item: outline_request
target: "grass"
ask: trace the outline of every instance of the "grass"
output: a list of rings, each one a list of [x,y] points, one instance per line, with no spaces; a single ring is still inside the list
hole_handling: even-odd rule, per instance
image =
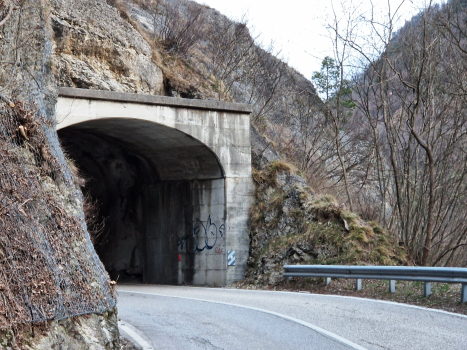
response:
[[[274,188],[278,188],[277,175],[278,173],[283,172],[295,173],[295,170],[292,165],[280,160],[272,161],[264,170],[253,169],[252,175],[255,182],[260,186],[270,186]]]

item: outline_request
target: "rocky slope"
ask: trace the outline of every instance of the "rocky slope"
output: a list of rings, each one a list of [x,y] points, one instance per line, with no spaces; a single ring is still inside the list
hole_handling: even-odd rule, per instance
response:
[[[69,165],[60,147],[55,129],[55,110],[57,82],[52,72],[54,65],[52,20],[56,15],[59,4],[54,2],[24,1],[19,2],[7,1],[0,2],[0,17],[4,19],[1,26],[0,57],[2,68],[0,72],[1,99],[0,112],[0,249],[1,260],[0,287],[2,295],[0,303],[0,344],[5,348],[51,348],[57,345],[68,348],[114,349],[119,347],[119,340],[113,290],[109,278],[95,252],[86,229],[84,218],[81,193],[73,178]]]
[[[52,69],[56,78],[57,85],[136,93],[157,94],[164,94],[162,70],[152,61],[152,50],[150,46],[127,20],[122,18],[118,10],[104,1],[94,1],[90,5],[88,1],[57,0],[51,1],[52,9],[50,16],[51,24],[53,31],[53,44]]]

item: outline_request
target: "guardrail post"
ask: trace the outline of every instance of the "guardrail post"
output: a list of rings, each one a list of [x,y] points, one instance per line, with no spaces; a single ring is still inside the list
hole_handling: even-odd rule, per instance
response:
[[[431,282],[424,282],[424,295],[426,298],[430,296],[431,294]]]
[[[359,292],[362,288],[362,283],[363,279],[389,280],[389,293],[395,293],[396,280],[420,281],[424,283],[424,297],[430,297],[432,290],[432,283],[452,283],[461,284],[461,303],[467,303],[467,268],[420,267],[398,266],[341,266],[319,265],[286,265],[284,268],[284,277],[320,277],[325,279],[326,286],[330,283],[332,278],[347,278],[355,280],[355,290]]]
[[[395,293],[396,280],[389,280],[389,292],[391,293]]]
[[[356,291],[360,291],[362,288],[362,279],[356,279],[355,289]]]

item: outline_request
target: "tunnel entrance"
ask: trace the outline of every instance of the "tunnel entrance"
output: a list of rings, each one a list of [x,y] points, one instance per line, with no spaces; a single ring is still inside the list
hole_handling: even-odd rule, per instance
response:
[[[224,285],[226,276],[225,228],[224,224],[226,215],[224,172],[215,154],[206,146],[192,137],[178,130],[151,122],[132,119],[110,119],[88,121],[59,130],[58,134],[65,150],[76,165],[85,181],[82,187],[83,193],[96,203],[103,232],[95,239],[95,248],[112,279],[122,282],[136,282],[162,284]]]

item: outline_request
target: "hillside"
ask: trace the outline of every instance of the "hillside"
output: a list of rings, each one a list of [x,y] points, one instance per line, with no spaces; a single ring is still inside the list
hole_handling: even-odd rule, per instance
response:
[[[187,1],[166,2],[160,1],[115,1],[114,5],[151,44],[156,63],[163,72],[165,93],[172,96],[225,100],[252,104],[254,108],[252,119],[252,157],[254,161],[254,179],[257,185],[256,204],[252,210],[252,221],[248,281],[261,284],[273,284],[281,280],[281,268],[285,263],[406,264],[407,260],[404,250],[398,246],[396,239],[375,223],[368,223],[346,209],[337,185],[330,192],[339,195],[335,199],[328,195],[321,184],[327,180],[318,178],[331,170],[321,164],[333,158],[332,137],[326,130],[327,120],[322,108],[323,104],[311,82],[272,55],[272,50],[258,47],[244,23],[234,23],[215,10]],[[306,246],[305,254],[296,254],[298,247]],[[184,38],[184,30],[190,28],[190,38]],[[177,20],[177,26],[171,27],[171,21]],[[181,44],[185,39],[187,46]]]
[[[465,155],[467,116],[464,82],[465,78],[466,9],[464,1],[450,1],[445,4],[428,7],[397,31],[386,31],[376,25],[368,35],[375,38],[374,50],[364,51],[357,49],[367,38],[358,36],[345,42],[353,51],[354,63],[360,69],[351,73],[352,98],[355,106],[350,117],[341,119],[340,126],[346,145],[342,145],[341,152],[346,168],[355,209],[367,219],[375,220],[392,233],[417,265],[466,266],[466,253],[467,241],[465,221],[466,180]],[[370,20],[363,17],[350,19],[357,26],[371,25]],[[379,22],[389,26],[393,25],[389,18],[381,18]]]
[[[59,85],[95,89],[156,94],[189,98],[214,99],[252,104],[254,108],[252,119],[252,154],[258,191],[256,205],[253,209],[249,266],[249,276],[270,275],[271,264],[276,272],[276,278],[260,280],[252,278],[253,283],[275,283],[282,265],[288,262],[360,263],[403,264],[407,259],[395,240],[375,223],[369,224],[347,210],[341,195],[332,200],[322,188],[320,176],[330,170],[319,164],[320,173],[311,172],[319,162],[326,162],[333,157],[332,136],[326,129],[327,122],[322,110],[322,104],[311,82],[272,55],[271,50],[258,47],[244,23],[233,22],[216,11],[189,1],[149,1],[109,1],[118,12],[124,32],[116,31],[108,38],[102,34],[116,20],[115,15],[97,18],[90,9],[75,6],[76,12],[60,12],[52,19],[56,45],[54,49],[54,73]],[[298,259],[277,250],[292,249],[299,241],[319,250],[316,246],[322,244],[326,253],[310,253],[315,259]],[[255,217],[255,211],[266,213],[283,219],[270,221],[262,217]],[[288,179],[278,187],[275,179],[264,182],[261,177],[271,178],[277,175]],[[285,162],[291,163],[268,175],[272,166]],[[380,252],[369,258],[368,253],[374,247],[381,247]],[[280,247],[272,243],[290,236],[291,242],[281,243]],[[296,188],[300,189],[303,198],[298,201],[291,198],[298,196]],[[335,186],[332,194],[339,195],[339,186]],[[327,227],[326,232],[321,232],[322,223]],[[77,14],[82,22],[73,22]],[[326,158],[320,158],[317,153],[326,154]],[[331,214],[319,214],[328,210]]]
[[[244,284],[274,285],[281,281],[281,267],[286,263],[363,264],[438,264],[465,265],[466,227],[465,215],[467,162],[465,157],[467,128],[465,91],[466,13],[461,1],[427,11],[388,40],[378,59],[367,63],[367,69],[352,81],[352,94],[335,87],[329,99],[320,100],[312,83],[273,55],[273,48],[258,46],[245,23],[235,23],[213,9],[186,0],[43,0],[0,1],[1,34],[0,51],[1,144],[0,205],[0,246],[2,270],[0,285],[5,297],[0,302],[0,325],[3,345],[16,346],[20,343],[31,348],[50,348],[52,343],[75,344],[103,349],[119,347],[113,283],[96,255],[89,232],[96,214],[80,192],[84,179],[63,152],[58,141],[54,108],[59,86],[247,103],[253,106],[251,139],[256,201],[251,213],[249,269]],[[337,101],[351,95],[353,103],[345,111]]]

